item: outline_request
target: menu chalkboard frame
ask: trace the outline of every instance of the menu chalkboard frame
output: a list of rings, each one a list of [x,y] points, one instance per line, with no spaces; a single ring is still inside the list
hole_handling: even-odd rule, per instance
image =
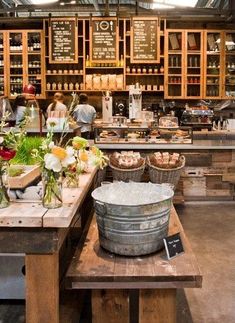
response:
[[[119,57],[119,48],[118,44],[119,40],[119,31],[118,18],[116,17],[94,17],[96,18],[91,18],[90,23],[90,50],[89,55],[90,53],[90,59],[91,63],[115,63],[117,64]],[[115,54],[115,59],[107,59],[103,60],[97,59],[93,59],[93,23],[97,21],[99,22],[102,21],[115,21],[116,25],[116,33],[115,50],[116,56]]]
[[[69,64],[78,63],[78,35],[77,18],[69,18],[65,17],[67,18],[50,18],[49,23],[49,63],[52,64]],[[52,36],[52,31],[51,22],[55,22],[54,21],[59,22],[64,21],[68,22],[69,21],[73,23],[74,23],[74,34],[75,36],[74,43],[75,41],[74,46],[75,46],[74,51],[75,52],[74,59],[68,60],[57,60],[53,59],[53,55]]]
[[[139,17],[132,17],[131,22],[131,53],[130,62],[133,63],[160,63],[160,19],[157,17],[143,17],[137,16]],[[133,22],[136,21],[156,21],[157,28],[156,30],[156,34],[157,48],[156,55],[155,59],[138,59],[134,57],[134,39],[135,41],[134,32],[134,26]]]

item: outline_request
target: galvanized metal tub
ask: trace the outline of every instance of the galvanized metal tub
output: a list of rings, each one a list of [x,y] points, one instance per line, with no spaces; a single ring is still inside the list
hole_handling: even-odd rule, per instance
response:
[[[155,252],[163,248],[163,238],[167,237],[170,211],[172,204],[172,199],[174,192],[168,184],[136,183],[121,183],[124,185],[131,185],[133,190],[133,185],[141,185],[143,191],[148,192],[148,185],[156,186],[156,203],[141,204],[137,201],[133,201],[132,205],[124,205],[113,203],[109,203],[107,199],[102,198],[102,194],[107,190],[114,189],[111,185],[115,185],[118,183],[113,183],[98,188],[91,193],[94,200],[94,204],[99,234],[100,245],[104,248],[112,252],[120,255],[133,256],[143,255]],[[162,194],[163,190],[165,198],[159,200],[158,192]],[[118,197],[119,192],[117,188],[116,193]]]

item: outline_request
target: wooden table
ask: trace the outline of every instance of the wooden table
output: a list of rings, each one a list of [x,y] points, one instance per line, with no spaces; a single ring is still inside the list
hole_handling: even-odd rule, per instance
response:
[[[169,261],[166,258],[164,250],[151,255],[138,257],[125,257],[112,254],[106,251],[100,247],[98,237],[97,227],[94,218],[91,225],[82,251],[78,249],[66,275],[67,287],[73,289],[92,289],[92,312],[93,322],[98,323],[125,323],[129,322],[129,291],[132,289],[139,289],[139,323],[176,323],[176,288],[188,288],[201,287],[202,283],[202,276],[198,267],[197,261],[174,208],[171,212],[169,228],[169,235],[180,232],[182,240],[184,245],[185,253]]]
[[[26,277],[26,323],[59,323],[59,290],[60,274],[63,269],[59,264],[60,253],[66,244],[66,240],[71,229],[75,225],[80,221],[82,216],[86,218],[88,210],[92,208],[92,203],[88,203],[86,199],[90,197],[89,191],[92,190],[94,181],[96,174],[96,169],[93,169],[91,173],[80,176],[80,187],[71,189],[67,188],[63,189],[63,205],[61,208],[48,210],[44,208],[41,203],[13,203],[7,208],[0,210],[0,253],[25,253]],[[63,258],[63,263],[67,260]]]

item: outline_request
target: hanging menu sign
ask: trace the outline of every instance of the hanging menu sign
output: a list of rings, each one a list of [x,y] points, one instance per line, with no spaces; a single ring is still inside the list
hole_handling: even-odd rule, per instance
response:
[[[110,62],[116,63],[118,59],[118,30],[117,19],[115,18],[103,17],[105,18],[95,18],[91,20],[90,33],[91,44],[90,49],[90,53],[91,61],[97,63],[101,63]]]
[[[78,63],[78,53],[77,30],[77,26],[75,18],[54,19],[50,19],[49,32],[49,63]]]
[[[148,18],[132,17],[131,38],[131,63],[147,63],[145,62],[153,63],[159,63],[160,57],[159,53],[160,51],[160,33],[159,22],[158,18]]]

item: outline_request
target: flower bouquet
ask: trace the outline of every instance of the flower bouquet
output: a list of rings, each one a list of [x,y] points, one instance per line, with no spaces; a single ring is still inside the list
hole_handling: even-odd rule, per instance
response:
[[[25,127],[27,123],[25,119],[22,125],[21,123],[19,132],[14,131],[13,129],[7,130],[4,128],[8,125],[6,121],[10,115],[7,113],[5,113],[2,118],[0,122],[0,208],[4,208],[9,205],[10,201],[8,194],[7,183],[7,177],[8,171],[9,161],[15,157],[17,149],[24,139],[25,137]]]
[[[74,154],[74,150],[72,146],[61,147],[55,144],[52,138],[54,134],[50,131],[45,139],[44,139],[40,148],[33,151],[34,158],[40,161],[42,172],[42,177],[43,191],[42,202],[44,207],[49,208],[57,208],[62,206],[62,175],[63,173],[67,174],[68,170],[71,165],[75,164],[76,160]]]

